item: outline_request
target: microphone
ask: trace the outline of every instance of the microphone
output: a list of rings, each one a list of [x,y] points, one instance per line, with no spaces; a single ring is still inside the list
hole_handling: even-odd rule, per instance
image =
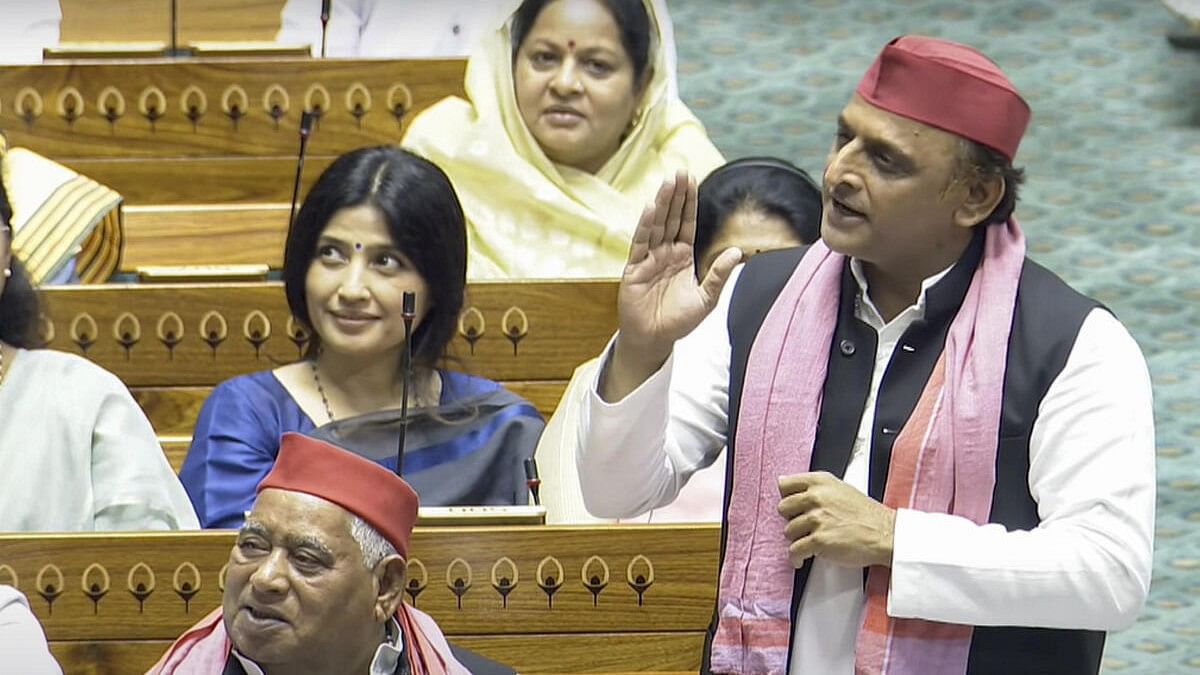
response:
[[[306,111],[302,113],[299,130],[300,140],[297,165],[292,198],[290,207],[286,241],[291,241],[291,235],[296,215],[308,142],[316,115],[312,112]]]
[[[322,29],[321,36],[321,46],[320,55],[322,59],[326,58],[327,36],[328,23],[330,19],[332,0],[322,0],[322,4],[320,17]]]
[[[540,498],[539,494],[541,481],[539,477],[535,458],[531,457],[524,460],[524,468],[526,479],[526,484],[532,496],[534,505],[540,507]]]
[[[405,291],[402,296],[402,307],[401,316],[404,323],[405,342],[402,360],[402,394],[400,416],[400,427],[398,440],[396,474],[402,478],[403,474],[404,455],[408,422],[408,409],[409,387],[412,376],[412,349],[411,345],[412,325],[415,318],[415,293],[411,291]]]

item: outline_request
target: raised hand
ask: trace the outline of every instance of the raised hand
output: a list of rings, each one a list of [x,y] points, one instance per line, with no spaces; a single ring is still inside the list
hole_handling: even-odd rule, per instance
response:
[[[732,270],[741,259],[741,251],[735,248],[724,251],[714,262],[703,280],[696,281],[693,264],[693,245],[695,236],[697,195],[695,182],[683,171],[663,183],[653,202],[646,207],[636,229],[618,295],[619,334],[613,356],[604,374],[600,394],[607,400],[613,401],[624,397],[661,366],[669,354],[675,341],[691,332],[715,306],[721,291]]]

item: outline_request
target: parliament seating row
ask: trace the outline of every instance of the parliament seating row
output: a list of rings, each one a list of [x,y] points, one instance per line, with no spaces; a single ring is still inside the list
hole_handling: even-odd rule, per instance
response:
[[[84,356],[119,376],[142,405],[174,464],[182,460],[198,411],[213,386],[228,378],[285,364],[302,356],[309,336],[292,320],[280,282],[208,284],[121,284],[48,288],[42,292],[46,304],[40,331],[50,347]],[[551,414],[576,366],[598,354],[616,329],[616,280],[558,280],[554,281],[475,282],[468,285],[467,298],[445,366],[500,381],[535,404],[547,418]]]
[[[433,616],[451,640],[528,673],[698,671],[704,632],[711,618],[716,590],[719,528],[715,525],[623,525],[593,526],[417,527],[408,568],[407,601]],[[227,531],[200,532],[0,535],[0,583],[13,585],[25,593],[66,673],[121,674],[144,672],[179,634],[221,603],[226,564],[235,534]]]
[[[117,190],[125,199],[126,250],[119,270],[132,273],[144,266],[258,264],[279,268],[297,165],[300,117],[304,111],[320,113],[309,139],[302,186],[306,190],[335,157],[354,148],[398,142],[411,116],[445,97],[461,94],[465,62],[460,59],[402,60],[354,60],[196,58],[179,60],[87,61],[0,67],[0,126],[12,147],[27,147]]]

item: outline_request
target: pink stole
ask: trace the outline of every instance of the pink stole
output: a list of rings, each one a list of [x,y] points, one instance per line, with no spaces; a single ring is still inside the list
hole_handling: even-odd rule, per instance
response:
[[[221,608],[217,608],[181,636],[146,675],[221,675],[232,652],[232,645],[225,629]],[[396,617],[405,636],[405,650],[413,675],[448,675],[459,670],[452,670],[420,623],[433,624],[432,620],[405,604],[401,604]]]
[[[778,514],[777,477],[809,471],[838,305],[839,285],[845,258],[818,241],[807,252],[770,309],[752,347],[747,364],[737,430],[725,553],[720,575],[717,630],[712,645],[711,666],[714,673],[759,674],[785,673],[792,631],[791,600],[795,571],[788,560],[784,518]],[[945,346],[913,412],[894,442],[883,500],[889,507],[955,514],[982,525],[989,517],[995,480],[995,461],[1008,341],[1025,250],[1024,236],[1012,219],[1005,225],[987,225],[984,255],[947,334]],[[868,573],[865,617],[857,639],[855,671],[860,674],[965,673],[973,627],[910,619],[896,619],[886,615],[890,568],[873,566]]]

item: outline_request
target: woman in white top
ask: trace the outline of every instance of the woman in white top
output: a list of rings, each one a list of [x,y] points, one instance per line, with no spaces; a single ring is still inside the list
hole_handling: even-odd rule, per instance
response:
[[[123,384],[115,376],[82,357],[50,350],[32,348],[40,342],[37,336],[38,296],[12,251],[11,205],[0,181],[0,468],[0,531],[148,530],[198,528],[198,521],[182,487],[166,459],[148,420]]]

